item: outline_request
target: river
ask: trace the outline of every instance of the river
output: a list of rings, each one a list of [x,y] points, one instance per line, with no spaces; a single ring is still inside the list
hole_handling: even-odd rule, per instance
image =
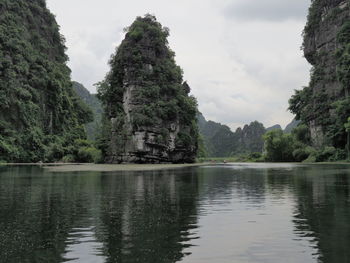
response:
[[[254,164],[226,164],[213,166],[193,167],[180,169],[136,172],[54,172],[35,166],[0,166],[0,262],[13,263],[67,262],[96,263],[128,262],[159,263],[177,262],[192,263],[254,263],[260,262],[273,263],[288,262],[302,263],[306,262],[339,263],[350,262],[350,165]]]

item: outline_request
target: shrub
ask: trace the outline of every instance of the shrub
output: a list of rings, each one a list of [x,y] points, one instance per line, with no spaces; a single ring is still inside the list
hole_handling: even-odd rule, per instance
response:
[[[293,151],[293,156],[295,160],[295,161],[300,162],[301,162],[305,160],[309,157],[310,153],[311,152],[308,152],[306,148],[298,148]]]
[[[316,156],[313,152],[313,154],[310,154],[308,158],[303,161],[305,163],[312,163],[316,162]]]
[[[67,155],[62,158],[62,161],[65,163],[71,163],[75,162],[75,158],[74,155],[70,154]]]
[[[101,151],[93,147],[84,147],[80,148],[77,154],[77,160],[78,162],[89,163],[97,163],[101,162],[102,156],[102,155]]]
[[[331,161],[334,157],[337,151],[334,147],[331,147],[327,146],[322,150],[317,153],[316,161],[318,162]]]
[[[53,142],[55,143],[50,143],[50,144],[47,148],[45,156],[45,161],[51,162],[53,161],[57,161],[61,159],[64,154],[64,149],[61,143],[57,142]]]
[[[262,153],[258,152],[254,152],[250,154],[249,154],[248,158],[251,159],[260,159],[262,157]]]
[[[345,150],[341,149],[337,149],[333,157],[332,161],[336,161],[345,160],[347,159],[347,152]]]

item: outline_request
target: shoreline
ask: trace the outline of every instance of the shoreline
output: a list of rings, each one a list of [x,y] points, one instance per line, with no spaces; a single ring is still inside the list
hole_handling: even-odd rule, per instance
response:
[[[51,172],[106,172],[129,171],[147,171],[158,170],[177,169],[191,167],[198,167],[208,165],[208,163],[181,164],[87,164],[83,164],[35,164]]]
[[[180,164],[104,164],[82,163],[0,163],[0,167],[3,166],[35,166],[40,167],[47,170],[51,172],[107,172],[130,171],[141,171],[164,170],[178,169],[190,167],[212,166],[226,164],[262,164],[255,162],[229,162],[225,163],[215,162],[202,162],[204,163]],[[350,162],[329,162],[307,163],[298,163],[292,162],[283,164],[287,164],[312,165],[350,165]],[[282,163],[276,162],[268,162],[274,164],[280,164]],[[265,161],[261,163],[267,164]]]

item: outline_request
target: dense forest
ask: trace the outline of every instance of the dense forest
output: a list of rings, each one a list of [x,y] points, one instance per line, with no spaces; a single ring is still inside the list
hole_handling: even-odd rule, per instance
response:
[[[61,160],[65,158],[74,161],[78,161],[77,156],[80,148],[86,146],[85,140],[86,136],[84,127],[85,123],[92,121],[92,113],[73,91],[70,76],[70,70],[66,65],[68,58],[65,53],[64,37],[59,33],[59,28],[54,17],[47,8],[44,0],[34,0],[30,1],[24,0],[1,0],[0,5],[0,99],[0,161],[15,162],[48,162]]]

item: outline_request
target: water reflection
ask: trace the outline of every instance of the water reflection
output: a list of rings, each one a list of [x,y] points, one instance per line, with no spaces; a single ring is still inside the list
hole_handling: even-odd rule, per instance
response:
[[[99,235],[99,240],[104,243],[104,253],[108,258],[106,262],[177,262],[183,258],[183,249],[189,246],[186,242],[197,237],[192,235],[191,230],[196,227],[197,218],[196,201],[198,190],[197,182],[194,171],[190,169],[179,172],[174,171],[148,172],[134,176],[130,174],[126,174],[121,177],[116,176],[102,175],[101,179],[104,196],[101,201],[101,220],[104,224],[103,235]]]
[[[155,263],[180,262],[190,263],[201,262],[270,262],[319,262],[328,263],[349,261],[350,252],[347,248],[350,244],[350,211],[349,166],[337,165],[325,165],[259,164],[255,165],[239,164],[229,165],[164,171],[109,173],[86,172],[82,173],[50,173],[37,167],[0,167],[0,262],[146,262]]]
[[[184,257],[183,249],[191,246],[190,239],[198,238],[190,231],[196,227],[197,217],[196,207],[197,191],[197,181],[193,170],[152,172],[105,174],[97,173],[49,174],[35,167],[14,167],[0,170],[0,255],[4,262],[61,262],[65,261],[80,262],[178,262]]]
[[[334,165],[320,169],[316,166],[309,167],[303,171],[302,176],[297,177],[295,185],[296,208],[295,215],[295,221],[296,231],[300,237],[308,237],[312,240],[312,244],[318,248],[319,253],[318,257],[320,262],[350,262],[350,253],[349,249],[350,241],[350,196],[349,183],[350,175],[348,166]]]

